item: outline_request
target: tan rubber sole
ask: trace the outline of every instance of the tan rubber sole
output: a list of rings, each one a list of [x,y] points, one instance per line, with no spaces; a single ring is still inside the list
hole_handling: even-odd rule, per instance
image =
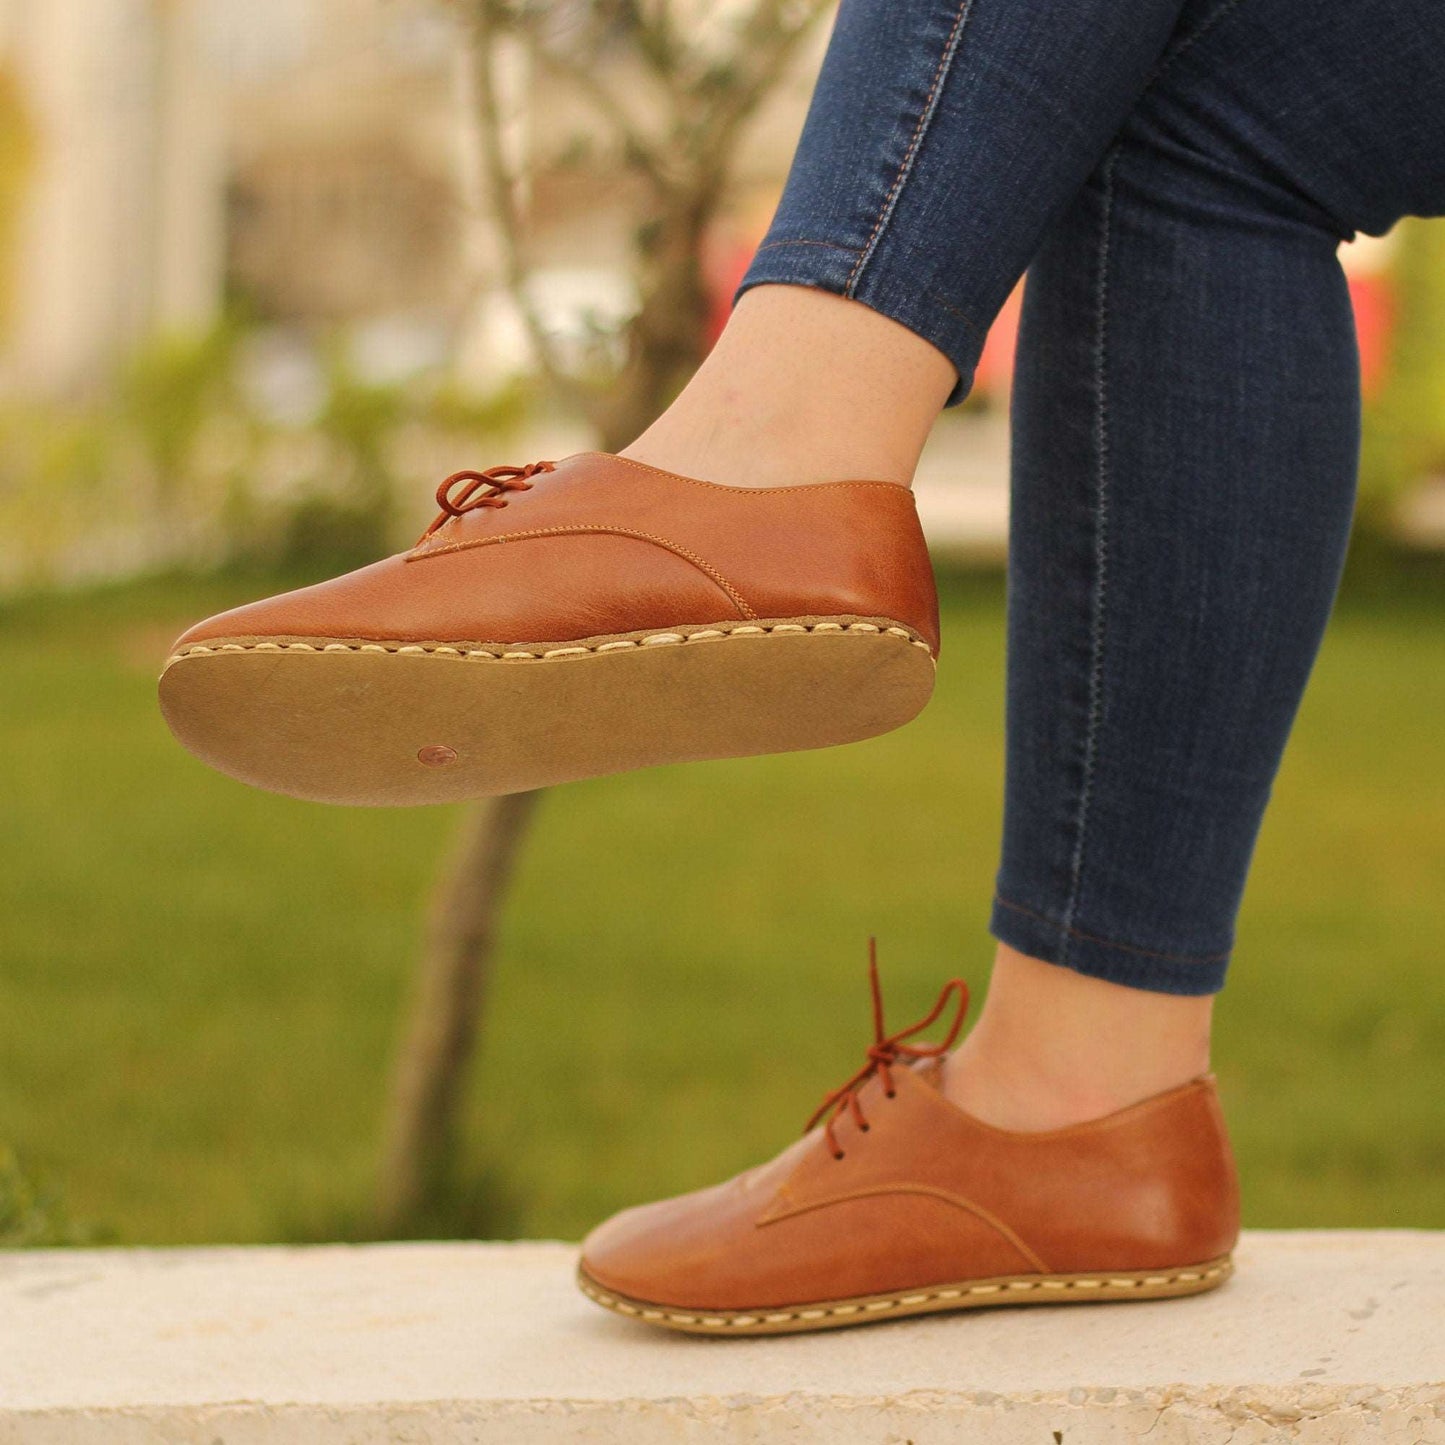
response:
[[[421,644],[299,637],[218,639],[184,649],[168,660],[159,685],[161,710],[176,739],[210,766],[255,786],[304,799],[350,805],[404,805],[448,802],[508,793],[659,764],[825,747],[874,737],[908,722],[923,708],[933,689],[935,665],[927,644],[913,631],[886,618],[807,617],[631,633],[553,644]]]
[[[994,1306],[1073,1303],[1174,1298],[1198,1294],[1218,1287],[1234,1272],[1231,1255],[1203,1263],[1170,1269],[1082,1274],[1028,1274],[973,1280],[900,1294],[893,1293],[751,1311],[689,1311],[627,1297],[603,1288],[579,1265],[578,1284],[584,1294],[598,1304],[621,1315],[682,1332],[720,1336],[750,1336],[795,1333],[845,1327],[908,1316]]]

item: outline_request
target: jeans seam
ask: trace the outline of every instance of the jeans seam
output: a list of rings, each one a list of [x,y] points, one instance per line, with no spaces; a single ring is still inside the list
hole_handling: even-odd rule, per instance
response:
[[[967,21],[972,12],[974,0],[959,0],[953,24],[941,54],[923,107],[920,112],[903,159],[873,226],[872,230],[845,283],[843,296],[853,298],[863,269],[871,259],[894,212],[903,186],[911,173],[955,56]]]
[[[1079,940],[1095,943],[1127,953],[1166,961],[1202,965],[1222,962],[1229,958],[1230,951],[1213,954],[1184,954],[1144,948],[1092,933],[1058,921],[996,893],[993,902],[1004,908],[1024,915]]]
[[[957,319],[964,324],[975,343],[981,345],[988,335],[986,330],[981,331],[974,319],[964,311],[948,302],[936,290],[930,289],[923,293],[925,299]]]
[[[1108,348],[1108,288],[1113,210],[1113,177],[1119,151],[1115,147],[1102,166],[1102,209],[1095,297],[1095,335],[1094,358],[1095,412],[1094,579],[1089,643],[1088,708],[1078,805],[1075,816],[1075,839],[1070,868],[1070,886],[1061,924],[1066,939],[1060,943],[1066,958],[1080,897],[1102,708],[1105,627],[1108,592],[1109,455],[1107,370]]]
[[[765,242],[757,247],[757,253],[772,249],[797,246],[810,246],[840,251],[856,257],[858,248],[828,241],[800,238],[794,238]]]
[[[1242,0],[1223,0],[1196,27],[1165,52],[1146,82],[1140,95],[1147,93],[1174,63],[1242,3]]]

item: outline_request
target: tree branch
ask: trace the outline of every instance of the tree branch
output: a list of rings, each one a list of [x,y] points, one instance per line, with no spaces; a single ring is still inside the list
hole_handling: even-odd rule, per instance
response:
[[[627,107],[599,78],[593,67],[569,63],[549,50],[531,26],[523,26],[522,33],[532,59],[556,78],[576,87],[583,98],[620,139],[629,158],[661,195],[670,194],[674,184],[669,176],[658,147],[637,122]]]
[[[715,169],[734,147],[737,132],[777,84],[805,37],[831,7],[827,0],[809,0],[800,6],[797,0],[761,0],[749,16],[734,52],[740,63],[748,57],[758,57],[747,78],[720,92],[718,105],[699,127],[704,140],[700,155],[709,169]],[[798,11],[798,18],[788,24],[786,17],[790,11]]]
[[[585,393],[563,364],[555,342],[527,289],[528,272],[524,244],[524,221],[517,198],[519,183],[508,162],[502,140],[502,124],[493,68],[496,43],[495,10],[489,0],[480,0],[470,8],[469,38],[465,60],[480,123],[480,141],[487,193],[501,245],[503,281],[519,313],[547,381],[573,403],[585,403]]]

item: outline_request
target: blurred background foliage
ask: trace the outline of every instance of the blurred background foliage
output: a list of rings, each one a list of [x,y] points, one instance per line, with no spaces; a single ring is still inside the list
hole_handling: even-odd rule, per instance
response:
[[[1410,219],[1398,225],[1390,273],[1391,323],[1381,380],[1366,397],[1362,451],[1355,576],[1360,576],[1359,560],[1367,558],[1374,567],[1388,570],[1408,563],[1408,548],[1400,545],[1401,504],[1423,488],[1445,482],[1445,222]]]
[[[337,810],[255,793],[205,769],[174,746],[153,706],[156,663],[180,624],[254,594],[254,580],[169,578],[55,598],[17,599],[0,612],[0,728],[7,813],[0,839],[0,1136],[64,1196],[71,1214],[128,1243],[367,1236],[387,1094],[430,884],[460,822],[459,809]],[[465,1088],[452,1175],[406,1233],[577,1236],[610,1208],[717,1179],[789,1141],[823,1093],[856,1069],[869,1034],[864,940],[879,934],[890,1018],[917,1018],[954,971],[981,989],[991,948],[984,932],[999,827],[1003,673],[1002,600],[997,578],[945,578],[944,649],[936,698],[919,721],[889,737],[837,751],[662,769],[570,786],[545,795],[503,921],[482,1046]],[[1217,1065],[1242,1160],[1247,1221],[1254,1226],[1445,1225],[1444,1033],[1445,793],[1438,720],[1445,715],[1445,631],[1435,602],[1354,598],[1336,616],[1278,786],[1245,907],[1233,980],[1220,1001]]]
[[[945,647],[936,702],[901,734],[838,752],[669,769],[572,786],[544,798],[499,920],[478,1057],[463,1048],[426,1189],[377,1217],[405,1018],[436,951],[422,924],[487,818],[454,809],[346,813],[253,793],[205,770],[170,743],[154,707],[154,676],[173,636],[198,615],[369,561],[416,535],[447,472],[625,441],[705,352],[778,191],[817,61],[824,3],[731,0],[686,37],[646,29],[653,7],[486,0],[293,0],[261,10],[185,2],[126,10],[137,49],[116,48],[119,0],[0,0],[0,838],[0,1245],[578,1233],[617,1205],[709,1182],[781,1145],[827,1087],[852,1071],[866,1039],[863,939],[880,934],[892,1016],[909,1018],[955,970],[981,988],[1001,789],[1003,437],[1013,305],[992,336],[975,398],[940,423],[918,489],[944,584]],[[1276,792],[1242,922],[1238,966],[1221,1006],[1219,1072],[1237,1133],[1251,1225],[1445,1225],[1445,888],[1445,222],[1412,222],[1349,253],[1367,387],[1361,498],[1346,590]],[[36,37],[77,4],[97,23],[71,32],[108,67],[151,56],[123,90],[74,92]],[[115,97],[150,108],[134,126]]]
[[[358,373],[341,336],[323,336],[303,354],[314,368],[312,410],[302,418],[276,417],[245,387],[246,358],[267,335],[234,314],[204,332],[157,334],[124,359],[112,385],[85,399],[0,400],[0,532],[11,550],[5,590],[17,594],[111,576],[169,570],[343,570],[372,560],[405,538],[405,527],[427,515],[423,492],[403,507],[400,477],[425,468],[433,453],[466,458],[513,435],[526,417],[534,389],[520,378],[486,395],[467,392],[445,377],[375,382]]]
[[[102,1231],[78,1225],[72,1221],[65,1202],[53,1182],[36,1176],[24,1167],[12,1148],[0,1144],[0,1248],[27,1248],[98,1244],[108,1242]]]

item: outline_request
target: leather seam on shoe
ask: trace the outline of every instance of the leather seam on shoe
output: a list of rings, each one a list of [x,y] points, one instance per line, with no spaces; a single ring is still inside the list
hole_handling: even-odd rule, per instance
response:
[[[646,473],[734,495],[756,497],[819,491],[831,488],[884,488],[894,492],[901,492],[913,499],[911,485],[884,480],[850,479],[769,487],[736,486],[687,476],[632,459],[605,453],[583,454],[578,455],[602,455],[612,461]]]
[[[756,619],[758,615],[750,606],[737,588],[715,568],[689,549],[668,539],[636,530],[599,524],[592,525],[578,524],[502,534],[439,546],[416,549],[405,558],[409,562],[423,560],[429,557],[530,539],[569,535],[607,535],[624,536],[654,544],[689,562],[705,574],[725,592],[746,619]]]
[[[1042,1290],[1057,1292],[1148,1288],[1227,1277],[1233,1273],[1232,1259],[1227,1258],[1209,1265],[1171,1272],[1091,1275],[1062,1280],[1055,1277],[1036,1280],[1001,1278],[997,1280],[898,1293],[896,1298],[861,1297],[857,1300],[774,1310],[765,1308],[742,1311],[680,1311],[631,1301],[593,1284],[586,1275],[578,1274],[578,1284],[583,1294],[600,1305],[621,1314],[711,1329],[750,1328],[758,1325],[866,1314],[919,1306],[937,1301],[998,1294],[1021,1294]]]
[[[1046,1143],[1112,1131],[1121,1125],[1135,1123],[1142,1115],[1174,1105],[1184,1094],[1195,1093],[1207,1099],[1213,1091],[1216,1077],[1211,1071],[1101,1116],[1048,1130],[1015,1131],[1001,1128],[967,1113],[948,1100],[943,1100],[945,1106],[964,1116],[972,1127],[987,1134],[1019,1143]]]
[[[757,1227],[764,1227],[814,1211],[857,1200],[895,1195],[912,1195],[932,1198],[968,1213],[992,1229],[1018,1252],[1039,1273],[1051,1273],[1049,1265],[1013,1230],[988,1210],[963,1196],[930,1186],[918,1184],[882,1185],[794,1205],[791,1209],[768,1211],[757,1220]]]
[[[389,655],[437,655],[467,658],[551,660],[558,657],[600,653],[608,650],[691,642],[725,640],[735,636],[852,634],[896,637],[932,655],[929,645],[903,628],[863,622],[841,623],[827,621],[811,624],[788,622],[753,625],[741,619],[684,632],[676,630],[599,642],[590,646],[579,642],[561,642],[555,646],[535,645],[531,648],[513,648],[506,644],[422,643],[395,641],[326,641],[318,643],[263,641],[252,643],[225,642],[192,644],[168,657],[165,666],[189,657],[261,652],[272,653],[383,653]]]

